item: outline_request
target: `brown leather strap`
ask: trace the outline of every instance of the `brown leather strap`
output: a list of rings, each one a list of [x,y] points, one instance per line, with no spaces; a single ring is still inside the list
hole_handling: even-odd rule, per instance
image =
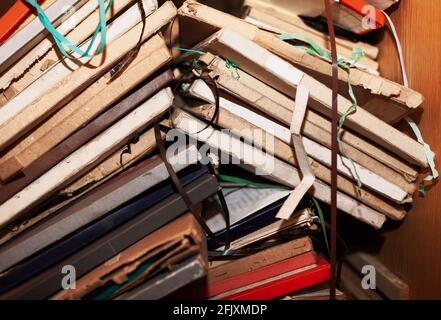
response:
[[[217,81],[218,76],[214,77],[210,77],[208,74],[209,70],[204,70],[201,75],[200,79],[204,81],[212,89],[215,99],[215,109],[212,117],[203,129],[199,130],[196,134],[198,134],[204,131],[208,128],[213,126],[218,116],[219,111],[220,107],[220,96]]]
[[[330,300],[336,300],[336,260],[337,250],[336,245],[337,223],[337,160],[338,148],[337,139],[338,117],[338,108],[337,104],[338,94],[338,68],[336,44],[332,13],[330,0],[324,0],[325,4],[325,10],[327,18],[329,38],[330,39],[332,59],[332,125],[331,140],[332,138],[331,147],[332,154],[331,171],[331,242],[330,257],[331,271],[330,294]]]
[[[160,154],[161,158],[165,165],[169,175],[172,181],[178,192],[184,201],[187,207],[204,230],[208,236],[213,238],[215,237],[213,233],[206,224],[204,220],[201,216],[201,210],[192,202],[181,183],[176,173],[171,165],[167,159],[166,152],[163,140],[161,136],[161,132],[160,125],[156,122],[154,126],[155,136],[156,141]]]
[[[142,44],[142,40],[144,33],[146,25],[145,21],[146,19],[146,15],[143,4],[142,0],[136,0],[140,11],[142,24],[142,29],[137,43],[135,47],[126,54],[123,60],[113,67],[110,72],[111,78],[109,82],[112,82],[122,74],[137,56],[139,51]]]

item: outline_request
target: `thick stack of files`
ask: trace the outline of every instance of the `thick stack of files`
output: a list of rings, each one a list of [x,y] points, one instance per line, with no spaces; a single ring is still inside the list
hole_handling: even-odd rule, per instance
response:
[[[32,29],[32,24],[40,24],[37,18],[9,38],[0,49],[9,51],[8,63],[2,63],[2,85],[1,130],[8,133],[1,142],[2,154],[0,162],[1,179],[0,222],[2,227],[0,253],[0,298],[5,299],[46,299],[62,292],[65,265],[74,268],[75,280],[87,282],[88,274],[119,254],[127,253],[130,260],[138,242],[156,244],[158,235],[164,243],[162,251],[153,245],[150,253],[158,268],[147,274],[137,274],[136,283],[153,280],[153,299],[171,293],[170,281],[181,274],[203,276],[206,272],[207,259],[205,236],[190,215],[179,217],[189,210],[183,198],[176,190],[163,160],[155,152],[157,144],[153,124],[169,125],[166,115],[173,102],[173,94],[170,85],[174,78],[168,67],[172,55],[160,30],[166,30],[178,11],[171,1],[159,6],[156,0],[132,1],[116,1],[107,15],[106,52],[89,57],[71,53],[74,57],[62,58],[47,33]],[[190,146],[165,155],[190,200],[196,204],[220,191],[219,183],[209,168],[198,161],[198,150]],[[62,22],[58,29],[83,50],[93,43],[91,52],[97,52],[98,43],[90,39],[99,20],[98,2],[76,1],[78,8],[71,20]],[[22,33],[43,39],[23,46],[19,40]],[[118,289],[106,299],[131,291]],[[58,6],[66,2],[58,0],[52,4]],[[159,133],[159,139],[165,139],[164,133]],[[142,259],[132,265],[147,262]],[[45,13],[52,14],[48,7]],[[183,279],[182,286],[189,281]]]
[[[191,136],[244,162],[249,169],[264,171],[269,170],[269,176],[281,183],[294,188],[301,183],[300,161],[293,152],[290,128],[296,104],[296,91],[299,85],[308,87],[309,93],[308,105],[302,125],[302,141],[305,151],[305,158],[316,179],[308,192],[325,203],[330,203],[331,125],[329,118],[331,107],[331,90],[327,86],[331,68],[329,61],[308,53],[303,49],[280,39],[275,34],[238,18],[190,0],[185,2],[179,10],[182,45],[193,50],[182,54],[180,61],[197,59],[201,77],[191,81],[182,88],[185,99],[180,101],[180,109],[175,111],[173,117],[174,125]],[[387,218],[401,221],[406,215],[405,205],[412,203],[412,198],[417,188],[417,166],[424,169],[429,167],[427,152],[423,144],[390,125],[419,106],[423,99],[419,93],[392,82],[355,65],[348,69],[341,68],[339,73],[342,82],[338,105],[340,117],[353,105],[348,96],[348,76],[360,106],[346,116],[341,137],[344,154],[338,157],[338,185],[337,208],[378,229],[382,227]],[[263,1],[248,1],[249,6],[265,11]],[[205,120],[211,120],[216,126],[198,133],[205,125]],[[246,151],[239,154],[228,145],[236,145]],[[213,89],[213,82],[204,80],[208,78],[216,81],[217,93]],[[260,130],[265,139],[252,134]],[[398,93],[391,98],[391,91]],[[394,114],[390,118],[384,112]],[[327,37],[315,35],[322,40]],[[198,30],[190,33],[185,30]],[[267,169],[270,161],[272,168]],[[250,145],[240,140],[245,139]]]
[[[216,300],[262,300],[279,298],[296,291],[327,281],[329,277],[329,264],[313,251],[311,240],[307,237],[300,237],[297,239],[282,243],[274,243],[265,249],[250,251],[243,256],[233,259],[212,261],[206,277],[193,283],[169,296],[168,299],[187,298],[199,299],[204,298]]]
[[[253,0],[245,0],[241,18],[192,0],[182,1],[128,0],[113,1],[106,15],[106,33],[99,32],[100,5],[97,1],[45,0],[43,7],[53,26],[73,44],[65,47],[65,56],[36,17],[24,23],[0,47],[0,299],[227,299],[288,299],[324,297],[330,275],[325,219],[317,201],[330,205],[331,193],[331,64],[329,60],[329,37],[282,3]],[[427,147],[392,126],[419,107],[424,99],[419,93],[379,76],[378,48],[360,40],[346,39],[341,32],[336,44],[340,58],[338,112],[345,119],[341,132],[341,154],[338,158],[337,209],[379,230],[388,219],[402,220],[416,190],[419,170],[429,167]],[[67,2],[77,10],[67,13],[59,8]],[[354,94],[359,106],[347,115]],[[364,52],[355,62],[353,55],[355,47]],[[324,48],[314,53],[304,47],[311,45]]]
[[[75,289],[65,290],[55,295],[52,299],[78,299],[87,297],[100,300],[122,295],[123,300],[125,295],[139,299],[157,299],[167,295],[171,291],[203,276],[206,272],[207,266],[206,255],[200,254],[204,249],[204,241],[202,231],[196,220],[188,213],[173,221],[124,250],[120,252],[117,259],[113,258],[80,278]],[[165,272],[168,268],[171,272]],[[182,282],[177,282],[179,278]]]

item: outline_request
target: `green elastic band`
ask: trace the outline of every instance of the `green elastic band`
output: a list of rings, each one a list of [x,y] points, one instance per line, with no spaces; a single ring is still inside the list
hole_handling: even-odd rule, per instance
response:
[[[421,182],[419,186],[419,188],[418,192],[422,194],[424,196],[426,196],[426,194],[424,182]]]
[[[182,48],[178,47],[177,50],[192,53],[196,53],[200,55],[204,55],[205,53],[205,52],[197,50]],[[199,70],[201,67],[199,58],[194,58],[192,61],[192,65],[193,69]]]
[[[331,53],[322,48],[309,37],[304,35],[287,33],[285,34],[276,35],[277,38],[284,41],[291,41],[293,40],[301,42],[305,44],[293,44],[297,47],[306,50],[306,52],[312,55],[318,56],[332,63],[332,58]],[[362,183],[356,169],[354,161],[348,156],[344,150],[341,138],[341,131],[348,116],[356,111],[358,104],[352,87],[349,72],[348,75],[348,92],[352,102],[352,104],[344,114],[340,117],[339,122],[337,137],[340,152],[345,158],[349,160],[353,169],[353,173],[358,187],[362,187]],[[356,63],[365,55],[361,48],[355,46],[350,57],[351,62],[349,64],[344,57],[339,57],[337,62],[339,66],[345,69],[349,69],[355,66]]]
[[[339,122],[337,134],[337,140],[341,154],[350,161],[351,165],[353,169],[353,172],[357,181],[357,186],[361,188],[362,184],[357,170],[356,169],[355,164],[352,160],[346,153],[344,149],[342,139],[341,140],[342,129],[346,120],[346,119],[351,113],[355,112],[358,104],[355,96],[353,92],[351,84],[350,78],[348,75],[348,80],[349,94],[352,100],[352,104],[350,108],[340,117]]]
[[[326,223],[325,225],[324,215],[322,210],[317,200],[313,197],[312,196],[312,200],[317,210],[322,228],[326,246],[327,248],[328,253],[330,256],[330,252],[328,240],[326,229]]]
[[[234,62],[227,58],[226,60],[225,58],[225,65],[228,69],[232,69],[232,75],[237,81],[240,77],[238,67]],[[182,48],[178,47],[177,50],[192,53],[196,53],[200,55],[202,55],[206,54],[205,52],[197,50]],[[200,63],[199,58],[194,58],[192,64],[194,69],[200,69]]]
[[[226,64],[225,64],[228,69],[233,69],[232,72],[233,77],[237,80],[241,77],[240,76],[238,69],[238,66],[233,62],[229,59],[225,59]]]
[[[202,55],[206,54],[205,52],[197,50],[182,48],[179,47],[175,49],[178,49],[176,50],[192,53],[196,53],[200,55]]]
[[[424,145],[425,154],[430,168],[432,173],[433,174],[428,176],[423,180],[428,181],[430,181],[438,178],[439,174],[436,168],[433,156],[433,152],[431,151],[430,146],[426,143],[425,142],[419,129],[416,123],[409,117],[405,117],[405,119],[412,129],[416,137],[418,142]]]
[[[233,183],[241,185],[244,185],[251,188],[260,189],[272,189],[289,190],[289,188],[285,187],[286,186],[271,184],[263,183],[259,183],[246,179],[234,176],[226,175],[221,175],[223,174],[219,175],[218,176],[219,181],[224,182]]]
[[[78,54],[81,57],[90,57],[90,51],[98,35],[101,34],[100,43],[97,50],[97,53],[101,53],[105,47],[106,39],[106,19],[105,17],[112,4],[113,0],[109,0],[106,8],[104,5],[104,0],[99,0],[99,11],[100,21],[95,30],[91,40],[86,50],[87,51],[83,51],[74,44],[60,33],[56,29],[52,24],[42,8],[40,7],[36,1],[32,0],[27,0],[25,1],[34,7],[37,11],[38,17],[40,21],[48,32],[52,35],[57,46],[62,54],[66,57],[73,57],[65,50],[64,46],[65,46],[74,53]]]

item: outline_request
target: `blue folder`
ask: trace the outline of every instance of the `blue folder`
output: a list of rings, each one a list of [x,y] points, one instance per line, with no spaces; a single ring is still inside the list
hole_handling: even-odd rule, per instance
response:
[[[78,231],[71,236],[40,252],[21,263],[13,267],[0,278],[0,294],[30,278],[40,272],[60,261],[103,236],[134,217],[155,205],[175,192],[174,187],[169,178],[151,190],[132,201],[127,205],[114,211],[103,218],[93,223]],[[208,167],[198,164],[189,167],[179,174],[181,182],[184,186],[189,184],[196,180],[208,172]]]
[[[276,217],[277,213],[285,201],[287,197],[284,197],[263,208],[251,215],[237,222],[230,227],[230,241],[233,241],[258,230],[272,223],[277,221]],[[207,243],[209,250],[214,250],[217,248],[219,241],[225,241],[226,230],[224,229],[215,233],[216,241],[212,238],[207,238]]]

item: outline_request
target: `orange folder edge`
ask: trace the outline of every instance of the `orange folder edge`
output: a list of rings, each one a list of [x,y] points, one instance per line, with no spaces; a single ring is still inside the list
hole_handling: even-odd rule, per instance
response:
[[[18,0],[4,15],[0,17],[0,44],[7,40],[20,25],[31,13],[31,8],[22,0]],[[38,0],[37,3],[41,3],[45,0]]]

